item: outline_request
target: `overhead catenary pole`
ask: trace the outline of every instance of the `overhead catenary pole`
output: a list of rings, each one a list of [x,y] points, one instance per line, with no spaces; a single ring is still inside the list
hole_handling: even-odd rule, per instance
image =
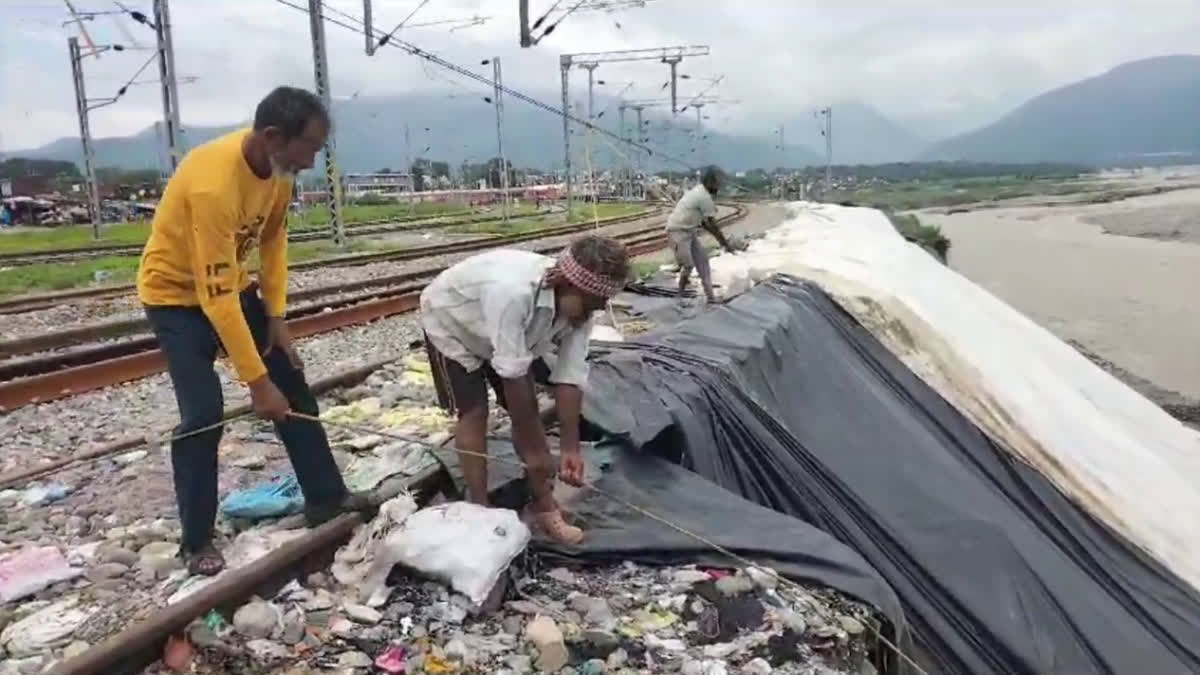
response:
[[[637,135],[637,143],[645,143],[647,140],[644,134],[643,117],[644,106],[640,105],[633,106],[636,113]],[[635,153],[635,174],[642,174],[642,160],[641,153]],[[641,192],[643,198],[645,197],[644,182],[643,178],[643,189]]]
[[[154,0],[153,9],[158,55],[159,74],[164,114],[164,131],[167,153],[167,175],[172,175],[182,157],[183,148],[174,54],[168,0]]]
[[[328,64],[324,28],[322,0],[309,0],[309,19],[314,61],[314,71],[317,94],[322,100],[331,118],[333,114],[329,80]],[[325,144],[325,167],[328,202],[334,242],[339,247],[345,246],[346,240],[342,209],[342,188],[340,175],[336,160],[336,147],[334,130],[331,124]]]
[[[832,189],[832,158],[833,154],[832,135],[832,107],[825,107],[822,112],[825,118],[825,125],[823,135],[825,136],[826,150],[825,190],[828,194]]]
[[[569,54],[560,56],[562,110],[564,164],[563,164],[566,207],[566,219],[569,223],[572,219],[572,185],[570,145],[570,127],[568,98],[569,72],[571,65],[571,58]]]
[[[622,196],[624,200],[630,201],[632,188],[631,183],[632,178],[631,173],[631,166],[621,166],[621,172],[625,174],[622,178],[621,182],[622,186]],[[618,124],[619,134],[622,139],[628,140],[628,130],[626,124],[625,112],[627,107],[623,100],[618,106]]]
[[[705,104],[703,103],[693,103],[692,106],[696,111],[696,123],[694,144],[697,150],[697,157],[702,164],[705,159],[705,154],[702,148],[702,110]]]
[[[574,66],[589,68],[589,74],[601,63],[655,60],[665,63],[672,63],[672,83],[675,79],[675,67],[684,57],[699,56],[706,56],[711,52],[707,45],[695,45],[588,53],[560,54],[560,64],[562,84],[562,98],[564,146],[564,172],[566,176],[566,191],[569,210],[571,198],[571,181],[569,136],[570,130],[569,121],[565,115],[568,111],[568,90],[569,70]],[[592,126],[592,117],[594,113],[594,102],[592,91],[594,80],[589,76],[589,100],[588,125]],[[639,127],[638,137],[642,138],[642,131]],[[672,85],[672,94],[676,90]],[[568,221],[571,216],[568,209]]]
[[[414,214],[415,191],[415,183],[413,173],[413,166],[411,158],[409,125],[406,123],[404,129],[404,141],[405,157],[407,180],[409,196],[409,215],[410,217]]]
[[[92,234],[94,239],[101,239],[101,218],[98,187],[95,174],[94,149],[90,129],[88,107],[82,65],[82,57],[77,37],[69,37],[68,43],[82,147],[89,213],[92,224]]]
[[[503,219],[506,225],[509,221],[509,193],[508,164],[505,156],[503,138],[503,115],[501,62],[498,56],[492,58],[494,90],[493,98],[496,114],[498,152],[500,160],[500,180],[502,192],[501,198]]]
[[[670,87],[671,109],[673,117],[678,112],[677,105],[677,65],[682,61],[682,56],[671,56],[663,58],[663,62],[669,64],[670,72]]]

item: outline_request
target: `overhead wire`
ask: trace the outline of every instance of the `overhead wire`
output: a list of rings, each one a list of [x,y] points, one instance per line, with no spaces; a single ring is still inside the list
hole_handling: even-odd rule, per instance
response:
[[[518,91],[502,85],[499,89],[505,94],[530,105],[559,116],[565,117],[570,121],[612,138],[622,143],[639,149],[651,156],[655,156],[688,169],[693,167],[684,159],[658,151],[644,144],[622,138],[612,132]],[[407,41],[396,39],[390,39],[385,43],[424,60],[489,87],[493,86],[492,80],[468,69],[448,61]],[[361,19],[356,19],[357,26],[348,24],[340,20],[325,16],[324,20],[345,29],[361,34],[366,32]],[[274,0],[278,3],[307,14],[309,9],[289,0]]]

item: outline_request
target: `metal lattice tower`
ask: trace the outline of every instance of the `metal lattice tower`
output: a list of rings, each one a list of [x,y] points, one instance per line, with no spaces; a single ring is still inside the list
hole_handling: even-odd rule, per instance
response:
[[[589,72],[589,124],[594,111],[592,90],[594,83],[593,72],[601,63],[610,63],[653,60],[671,64],[673,92],[676,78],[675,65],[685,57],[708,56],[711,49],[706,45],[696,45],[602,52],[566,54],[560,55],[560,63],[563,111],[568,110],[569,71],[573,67],[587,68]],[[565,116],[563,122],[565,188],[569,221],[572,196],[572,180],[569,136],[570,132],[569,121]]]
[[[334,130],[331,124],[328,134],[324,150],[327,193],[334,244],[340,247],[346,246],[346,239],[342,208],[343,191],[340,174],[336,158],[336,147]],[[331,118],[333,114],[328,72],[328,63],[325,39],[322,0],[309,0],[309,14],[314,63],[314,76],[317,93],[321,98]]]

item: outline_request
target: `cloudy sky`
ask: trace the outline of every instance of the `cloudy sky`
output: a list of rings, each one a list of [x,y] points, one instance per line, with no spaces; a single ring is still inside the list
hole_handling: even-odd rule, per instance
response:
[[[412,23],[477,16],[490,17],[486,23],[451,32],[444,26],[406,28],[398,36],[476,72],[491,73],[478,62],[494,54],[503,57],[505,83],[549,102],[557,102],[559,53],[709,44],[712,55],[686,60],[679,69],[693,78],[681,84],[681,95],[693,95],[708,87],[703,78],[724,77],[709,93],[738,102],[712,110],[711,124],[735,132],[764,133],[781,124],[811,134],[813,109],[846,100],[863,101],[926,137],[946,136],[989,121],[1033,95],[1139,57],[1194,52],[1200,28],[1200,4],[1192,0],[974,0],[841,0],[837,2],[690,0],[648,0],[643,8],[575,12],[534,49],[518,48],[517,0],[374,0],[376,25],[389,29],[422,4]],[[275,0],[171,0],[180,88],[184,125],[213,125],[245,120],[263,92],[280,83],[312,86],[312,60],[306,15]],[[31,147],[77,132],[66,39],[79,29],[62,25],[68,15],[62,0],[0,0],[6,30],[0,40],[0,151]],[[420,91],[460,95],[481,86],[392,48],[366,57],[361,36],[331,25],[327,28],[334,97]],[[118,103],[93,112],[92,130],[97,137],[135,133],[162,117],[153,64]],[[639,98],[658,97],[668,72],[665,64],[646,62],[602,65],[595,75],[612,91]],[[134,49],[86,60],[88,96],[110,97],[153,53]],[[95,42],[154,45],[152,30],[131,21],[102,16],[86,24]],[[361,17],[362,0],[326,0],[331,8]],[[112,0],[73,0],[80,11],[116,9]],[[554,0],[529,0],[534,17],[555,6]],[[586,72],[573,74],[573,98],[585,90]],[[124,0],[124,5],[150,13],[150,0]],[[579,0],[562,0],[554,18]]]

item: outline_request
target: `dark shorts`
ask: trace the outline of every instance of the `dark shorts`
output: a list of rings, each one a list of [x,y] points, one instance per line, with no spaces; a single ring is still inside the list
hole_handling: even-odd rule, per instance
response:
[[[425,345],[430,363],[432,375],[440,406],[449,413],[459,416],[488,404],[487,387],[491,386],[501,407],[507,410],[502,379],[487,362],[474,371],[468,371],[458,362],[442,354],[425,336]],[[528,374],[537,384],[549,384],[550,369],[543,359],[535,359]]]

